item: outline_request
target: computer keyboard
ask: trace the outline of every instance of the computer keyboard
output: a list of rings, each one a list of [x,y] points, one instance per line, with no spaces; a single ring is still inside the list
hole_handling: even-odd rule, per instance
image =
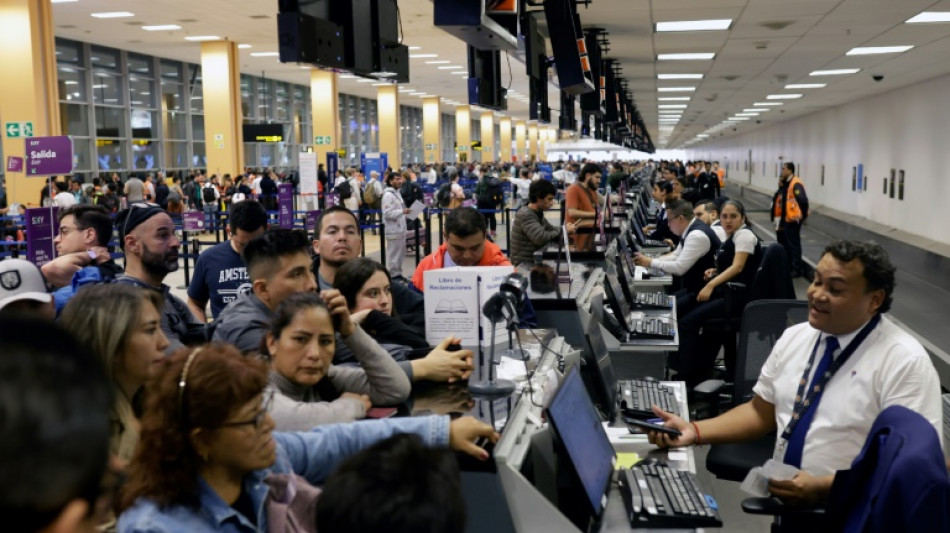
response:
[[[664,318],[643,318],[633,320],[633,331],[631,331],[631,338],[672,340],[675,336],[675,329],[671,320]]]
[[[666,411],[678,415],[680,414],[679,404],[674,393],[670,388],[655,381],[635,380],[620,380],[618,386],[621,413],[627,417],[639,419],[648,419],[656,417],[651,407],[655,405]]]
[[[641,308],[660,309],[672,309],[675,302],[675,298],[661,291],[645,293],[646,292],[637,293],[635,297],[635,305]]]
[[[667,464],[659,463],[646,465],[636,465],[631,468],[619,471],[618,479],[631,527],[636,528],[688,528],[723,527],[716,501],[701,488],[694,473],[672,469]]]
[[[650,239],[644,239],[642,245],[645,247],[656,247],[669,248],[668,244],[664,242]]]

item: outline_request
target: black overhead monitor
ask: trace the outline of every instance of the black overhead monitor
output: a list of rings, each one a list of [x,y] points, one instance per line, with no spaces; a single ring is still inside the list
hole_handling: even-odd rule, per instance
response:
[[[615,462],[615,453],[575,366],[570,371],[559,388],[547,411],[550,422],[585,493],[591,519],[598,521],[606,506],[606,496]],[[581,530],[586,532],[588,524],[580,524]]]

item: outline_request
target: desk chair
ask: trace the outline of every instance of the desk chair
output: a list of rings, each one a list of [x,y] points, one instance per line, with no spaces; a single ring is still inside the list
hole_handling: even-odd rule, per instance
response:
[[[726,291],[724,297],[725,306],[722,317],[706,321],[702,326],[704,332],[718,332],[723,340],[723,357],[726,377],[730,379],[734,376],[737,355],[736,334],[740,329],[743,310],[749,302],[764,299],[795,299],[794,287],[788,272],[788,264],[784,248],[778,243],[762,244],[760,251],[761,255],[758,267],[750,287],[738,282],[729,282],[725,284]]]
[[[746,402],[753,396],[752,389],[757,381],[762,368],[776,341],[788,327],[807,320],[807,302],[796,300],[758,300],[748,304],[743,312],[735,379],[729,407]],[[752,467],[759,466],[772,456],[776,435],[770,435],[751,442],[712,445],[707,456],[706,469],[721,479],[741,482]],[[697,386],[697,390],[711,382],[718,381],[719,386],[726,384],[720,380],[710,380]],[[711,383],[709,394],[719,395]],[[719,403],[714,400],[712,406],[717,407]]]
[[[873,424],[861,452],[854,460],[850,469],[837,471],[826,508],[800,509],[788,508],[775,498],[748,498],[742,502],[743,510],[752,514],[769,514],[779,518],[772,526],[773,533],[801,530],[812,525],[819,531],[854,532],[887,532],[950,531],[950,483],[938,436],[933,426],[921,415],[902,406],[891,406],[880,413]]]

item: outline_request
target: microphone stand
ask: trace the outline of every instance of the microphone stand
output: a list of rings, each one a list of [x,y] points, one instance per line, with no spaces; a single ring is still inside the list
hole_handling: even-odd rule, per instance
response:
[[[494,361],[495,343],[496,321],[492,320],[491,334],[490,355],[488,363],[488,379],[469,383],[469,390],[474,396],[491,397],[501,397],[509,395],[513,393],[515,389],[515,383],[509,380],[495,379],[494,373],[495,359]],[[480,348],[480,370],[484,368],[484,353]]]

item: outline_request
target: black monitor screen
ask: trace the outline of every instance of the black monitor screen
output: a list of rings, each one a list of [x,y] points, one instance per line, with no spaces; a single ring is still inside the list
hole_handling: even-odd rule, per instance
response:
[[[612,259],[608,253],[605,270],[605,276],[607,283],[608,293],[616,318],[629,329],[629,318],[631,311],[629,304],[624,295],[617,272],[615,255]]]
[[[594,516],[598,518],[602,514],[605,496],[614,466],[614,451],[575,366],[570,371],[558,390],[548,409],[548,416],[558,437],[563,444],[572,465],[577,473],[591,506]]]

